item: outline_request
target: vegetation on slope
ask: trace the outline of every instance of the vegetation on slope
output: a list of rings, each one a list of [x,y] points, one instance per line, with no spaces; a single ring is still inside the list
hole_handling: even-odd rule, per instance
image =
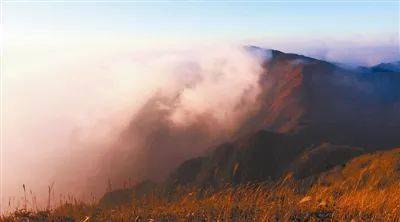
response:
[[[363,155],[355,158],[322,174],[310,184],[305,180],[296,180],[291,172],[277,182],[269,184],[263,183],[232,186],[228,185],[217,190],[210,190],[191,188],[179,188],[173,196],[154,191],[141,196],[131,193],[132,201],[122,205],[107,206],[93,205],[87,205],[78,202],[65,204],[49,212],[28,212],[21,210],[7,217],[3,217],[1,221],[20,221],[30,217],[30,221],[182,221],[400,221],[400,148],[392,150]]]

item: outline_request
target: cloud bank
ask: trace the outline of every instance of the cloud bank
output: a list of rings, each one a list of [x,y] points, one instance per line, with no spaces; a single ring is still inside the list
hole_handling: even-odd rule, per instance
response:
[[[4,134],[3,181],[3,205],[8,202],[8,197],[15,196],[13,205],[18,205],[18,198],[22,196],[22,184],[26,184],[39,197],[46,196],[47,186],[54,181],[56,195],[79,191],[83,193],[88,189],[99,194],[105,191],[109,178],[115,188],[121,187],[129,181],[134,182],[144,179],[161,180],[182,161],[207,151],[210,147],[231,137],[241,122],[257,108],[256,97],[259,91],[258,82],[262,68],[260,64],[263,55],[250,54],[240,46],[224,45],[152,48],[145,50],[114,43],[107,45],[74,44],[70,45],[47,42],[42,44],[24,44],[5,49],[4,104]],[[390,40],[381,44],[365,42],[361,44],[315,41],[285,41],[281,42],[254,44],[289,52],[301,54],[337,62],[368,65],[394,60],[399,57],[398,42]]]
[[[379,35],[358,35],[352,36],[346,35],[342,38],[325,37],[315,38],[306,38],[299,36],[293,38],[281,37],[269,38],[258,40],[252,40],[258,45],[268,48],[278,49],[282,51],[300,54],[319,59],[337,63],[341,63],[354,66],[371,66],[383,63],[391,62],[400,60],[400,39],[398,33],[383,33]]]
[[[251,54],[242,47],[232,46],[209,46],[201,48],[135,51],[108,54],[96,51],[69,48],[55,51],[43,48],[36,51],[35,58],[26,53],[29,68],[19,66],[17,61],[22,59],[17,52],[8,56],[12,65],[8,67],[6,79],[7,85],[6,128],[5,155],[6,179],[5,190],[8,196],[20,196],[22,190],[18,188],[25,184],[39,196],[45,195],[47,186],[55,181],[55,192],[66,194],[75,190],[85,191],[89,189],[94,192],[101,193],[105,191],[106,184],[109,179],[115,188],[123,186],[126,181],[131,179],[136,182],[142,179],[151,179],[160,180],[182,161],[201,153],[232,135],[240,121],[253,110],[258,92],[258,79],[261,72],[261,58]]]

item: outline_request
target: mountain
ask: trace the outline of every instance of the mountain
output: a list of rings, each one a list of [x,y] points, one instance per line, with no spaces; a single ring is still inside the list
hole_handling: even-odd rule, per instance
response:
[[[364,153],[363,149],[354,147],[335,145],[325,143],[315,146],[313,145],[311,140],[304,140],[301,136],[269,132],[263,130],[249,136],[233,142],[220,145],[210,155],[189,160],[180,165],[171,175],[166,182],[166,186],[167,190],[183,186],[218,187],[222,187],[226,184],[244,184],[250,182],[276,181],[285,174],[290,173],[297,179],[302,179],[319,174],[345,162],[353,157]]]
[[[373,72],[400,72],[400,61],[396,61],[398,62],[386,63],[381,63],[377,65],[370,68]]]
[[[247,50],[264,58],[262,74],[259,79],[260,93],[257,98],[258,104],[256,111],[247,117],[242,123],[232,139],[212,148],[208,153],[186,161],[179,165],[159,187],[170,193],[182,187],[209,187],[218,188],[228,184],[236,185],[240,184],[264,182],[273,183],[289,176],[295,180],[308,181],[312,184],[322,178],[329,178],[333,170],[345,166],[343,173],[346,169],[349,160],[363,154],[400,146],[400,72],[367,72],[354,69],[347,69],[331,63],[295,54],[284,53],[276,50],[269,50],[251,46]],[[386,155],[398,155],[390,152]]]
[[[318,138],[333,143],[337,143],[355,146],[362,146],[370,149],[395,146],[399,143],[398,134],[400,127],[400,74],[395,72],[377,73],[365,73],[343,68],[327,62],[295,54],[288,54],[272,50],[272,58],[264,62],[264,73],[259,81],[262,91],[259,96],[260,106],[258,112],[248,118],[241,128],[242,132],[251,133],[261,129],[285,133],[301,133],[308,137]],[[271,53],[269,49],[264,53]]]
[[[324,185],[331,189],[334,188],[340,188],[341,190],[350,189],[363,189],[365,188],[379,190],[383,190],[389,187],[398,187],[400,183],[400,171],[399,167],[400,159],[400,148],[396,148],[384,151],[379,151],[362,155],[352,159],[343,166],[341,166],[321,174],[315,186],[319,186]]]
[[[227,183],[237,184],[250,182],[273,181],[289,173],[298,179],[316,176],[336,166],[344,164],[350,159],[367,152],[400,146],[400,73],[391,72],[373,73],[365,73],[343,68],[327,62],[295,54],[289,54],[274,50],[268,50],[250,46],[248,50],[255,52],[259,55],[264,53],[266,59],[263,65],[264,71],[259,83],[262,90],[258,98],[260,106],[257,111],[245,121],[237,133],[237,139],[218,146],[212,152],[205,156],[189,160],[180,165],[167,180],[167,187],[192,186],[221,186]]]
[[[352,158],[345,163],[320,173],[311,183],[307,183],[306,179],[294,179],[290,173],[275,183],[250,183],[237,186],[228,185],[216,190],[191,189],[187,190],[181,189],[171,195],[159,194],[153,183],[144,182],[130,189],[119,190],[108,193],[101,199],[99,204],[86,204],[77,202],[64,204],[53,210],[31,212],[24,209],[15,211],[12,215],[3,216],[2,221],[119,221],[399,221],[400,217],[399,205],[400,201],[400,172],[399,168],[400,156],[400,147],[390,150],[373,152]],[[328,152],[332,154],[336,153],[343,157],[352,148],[341,146],[334,146],[324,143],[302,157],[300,162],[316,159],[308,157],[318,157],[320,153]]]
[[[157,184],[151,181],[147,180],[134,185],[133,187],[121,189],[114,190],[106,193],[99,201],[99,206],[102,207],[106,207],[118,205],[122,205],[131,203],[134,198],[137,199],[143,198],[146,196],[150,196],[153,191],[157,189]]]
[[[296,179],[302,179],[314,176],[331,169],[336,166],[340,166],[344,164],[349,160],[356,156],[362,155],[366,151],[361,148],[348,146],[344,145],[335,145],[327,143],[323,143],[323,144],[306,150],[300,155],[290,164],[288,172]]]
[[[172,188],[182,186],[190,186],[215,187],[222,186],[227,183],[239,184],[249,182],[260,182],[269,179],[275,179],[279,178],[286,168],[301,151],[310,145],[309,141],[303,141],[299,138],[295,136],[265,131],[258,132],[232,142],[219,145],[213,152],[207,156],[186,161],[171,174],[166,183],[168,188]]]
[[[290,221],[345,221],[356,218],[362,221],[397,221],[400,217],[398,206],[400,199],[399,191],[400,179],[399,163],[400,159],[400,148],[395,148],[390,150],[373,152],[352,158],[345,163],[325,171],[316,176],[311,184],[304,186],[304,182],[299,180],[293,181],[287,176],[271,186],[263,184],[249,184],[236,187],[227,186],[210,193],[205,193],[198,189],[190,190],[183,194],[176,195],[171,199],[156,195],[156,201],[150,197],[150,202],[145,199],[136,203],[132,203],[132,198],[127,204],[133,208],[113,207],[108,213],[112,215],[131,215],[140,214],[147,218],[155,218],[161,221],[175,221],[179,218],[186,218],[191,215],[199,219],[193,221],[203,221],[216,217],[216,212],[228,212],[226,218],[239,218],[244,221],[258,221],[265,217],[274,220],[278,218],[290,218]],[[101,217],[107,215],[107,211],[103,214],[94,214],[92,218]],[[333,150],[343,150],[348,148],[342,147],[337,147]],[[112,200],[108,194],[108,201]],[[131,193],[126,196],[131,196],[135,193]],[[124,191],[118,191],[120,195]],[[119,203],[114,202],[114,206]],[[327,147],[326,143],[323,147]]]

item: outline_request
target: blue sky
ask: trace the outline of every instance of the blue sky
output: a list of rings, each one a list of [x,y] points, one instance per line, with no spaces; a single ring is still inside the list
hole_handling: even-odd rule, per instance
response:
[[[116,33],[133,36],[137,38],[184,39],[202,40],[207,39],[237,40],[248,39],[260,39],[268,37],[281,38],[299,37],[308,38],[322,38],[328,36],[338,38],[344,38],[348,36],[367,35],[375,36],[394,35],[399,31],[399,3],[395,1],[353,1],[349,2],[341,1],[331,1],[327,2],[317,1],[288,1],[280,2],[252,1],[248,2],[222,1],[213,2],[207,1],[178,2],[170,1],[139,1],[123,2],[119,1],[97,2],[82,1],[64,2],[49,1],[43,2],[20,2],[11,0],[5,3],[5,19],[6,29],[25,33],[52,30],[65,33],[77,33],[89,35],[95,33]]]

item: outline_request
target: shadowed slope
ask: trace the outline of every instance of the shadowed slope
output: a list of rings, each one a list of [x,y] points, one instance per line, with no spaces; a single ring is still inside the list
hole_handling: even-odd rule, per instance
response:
[[[259,111],[254,115],[250,116],[240,129],[238,133],[253,132],[259,129],[267,129],[280,132],[301,133],[306,137],[313,137],[319,140],[328,141],[335,144],[342,144],[365,147],[371,149],[389,148],[400,144],[400,140],[396,132],[400,132],[400,81],[400,73],[391,72],[381,73],[365,73],[344,69],[330,63],[294,54],[288,54],[273,50],[264,53],[272,53],[272,58],[264,63],[265,72],[260,80],[262,91],[259,96],[260,106]]]
[[[200,159],[188,160],[175,171],[167,181],[168,187],[180,185],[213,186],[220,186],[226,183],[238,184],[242,183],[275,180],[288,172],[292,172],[294,177],[299,179],[312,176],[317,176],[321,173],[334,167],[343,164],[349,159],[368,151],[379,149],[386,149],[400,144],[399,134],[400,128],[400,73],[360,73],[344,69],[326,62],[294,54],[287,54],[274,50],[265,50],[251,46],[249,50],[256,50],[258,54],[263,53],[272,57],[264,63],[265,72],[260,80],[262,91],[258,98],[260,104],[259,111],[249,117],[239,130],[235,140],[216,147],[215,151]],[[257,129],[268,129],[273,131],[266,131]]]
[[[174,189],[179,186],[219,187],[227,183],[239,184],[249,182],[271,181],[280,178],[285,172],[293,172],[295,177],[300,178],[317,175],[321,172],[337,165],[343,164],[347,159],[359,154],[379,149],[387,149],[400,145],[400,74],[395,72],[369,73],[346,69],[327,62],[299,55],[252,47],[247,48],[266,59],[263,64],[264,71],[259,78],[260,91],[256,103],[245,116],[243,121],[238,121],[238,126],[232,135],[215,126],[216,122],[209,113],[197,116],[196,121],[185,127],[176,127],[168,117],[172,110],[159,107],[173,107],[177,100],[160,97],[150,99],[130,123],[123,136],[121,144],[112,156],[114,165],[109,167],[110,175],[125,179],[132,175],[137,178],[155,178],[161,181],[172,171],[166,182],[169,189]],[[204,154],[210,146],[212,151]],[[190,160],[194,156],[204,156]],[[353,147],[362,147],[362,151]],[[324,143],[332,144],[327,147]]]

